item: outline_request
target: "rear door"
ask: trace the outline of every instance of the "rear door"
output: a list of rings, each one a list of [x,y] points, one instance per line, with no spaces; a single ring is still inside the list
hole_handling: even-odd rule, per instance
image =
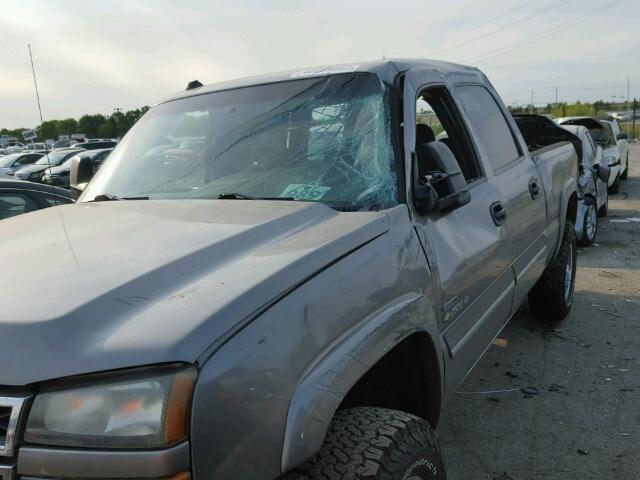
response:
[[[428,85],[417,90],[415,138],[417,144],[437,141],[446,144],[456,157],[470,189],[471,202],[445,214],[433,212],[425,216],[414,215],[414,225],[425,249],[432,273],[439,287],[434,295],[444,342],[447,346],[446,391],[450,395],[473,366],[510,316],[514,279],[510,268],[508,239],[505,226],[492,218],[492,208],[502,200],[502,193],[492,176],[485,175],[469,133],[448,89],[443,85]]]
[[[495,177],[496,186],[501,193],[502,206],[506,214],[505,226],[508,239],[509,256],[516,280],[514,295],[513,309],[516,309],[544,270],[547,250],[547,241],[544,234],[546,225],[546,203],[541,179],[536,165],[532,158],[523,151],[523,142],[516,142],[516,135],[519,135],[512,120],[507,118],[505,110],[491,92],[482,85],[461,85],[456,88],[457,97],[468,117],[475,135]]]

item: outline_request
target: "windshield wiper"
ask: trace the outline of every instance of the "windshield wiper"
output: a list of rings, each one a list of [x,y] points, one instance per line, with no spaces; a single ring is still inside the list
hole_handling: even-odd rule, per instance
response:
[[[110,201],[131,200],[147,200],[150,198],[146,196],[128,197],[119,197],[115,195],[107,193],[103,193],[105,194],[100,194],[95,197],[90,201],[95,202]]]
[[[296,199],[292,197],[256,197],[243,194],[239,193],[223,193],[218,195],[218,199],[246,200],[276,200],[293,201]]]

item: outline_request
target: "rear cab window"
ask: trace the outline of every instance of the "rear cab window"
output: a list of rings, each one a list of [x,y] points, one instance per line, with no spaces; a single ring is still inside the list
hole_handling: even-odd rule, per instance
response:
[[[509,165],[521,158],[521,153],[516,143],[511,129],[504,114],[491,94],[485,87],[474,85],[463,85],[456,87],[457,96],[471,123],[471,127],[477,135],[478,139],[486,154],[494,173],[499,173]]]

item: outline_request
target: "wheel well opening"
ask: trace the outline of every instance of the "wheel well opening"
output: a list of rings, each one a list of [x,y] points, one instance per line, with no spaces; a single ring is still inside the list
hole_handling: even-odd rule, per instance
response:
[[[429,336],[423,333],[415,333],[406,338],[381,358],[350,390],[339,406],[339,410],[356,407],[367,406],[387,408],[411,413],[425,419],[435,428],[438,423],[442,400],[441,383],[438,353]]]
[[[574,191],[570,197],[567,209],[567,217],[565,217],[575,224],[577,219],[577,195]]]

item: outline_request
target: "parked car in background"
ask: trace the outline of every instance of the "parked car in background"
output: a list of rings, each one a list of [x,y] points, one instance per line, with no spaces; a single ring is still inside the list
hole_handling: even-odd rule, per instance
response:
[[[24,146],[21,144],[17,145],[14,145],[6,147],[7,154],[8,153],[18,153],[23,151],[24,150]]]
[[[587,127],[575,125],[564,125],[562,127],[580,139],[582,147],[579,153],[580,160],[578,186],[578,210],[576,224],[577,241],[583,245],[590,245],[595,242],[598,229],[598,217],[606,216],[608,209],[608,181],[611,174],[611,168],[603,163],[602,148],[596,144]]]
[[[597,120],[591,117],[566,117],[555,120],[559,125],[578,125],[586,127],[589,131],[597,144],[602,147],[603,153],[603,163],[609,166],[612,172],[608,184],[608,193],[613,194],[618,193],[623,174],[623,166],[626,171],[626,163],[622,165],[619,146],[617,137],[610,122],[606,121]]]
[[[70,148],[66,149],[62,149],[54,150],[44,155],[34,163],[30,165],[24,166],[16,170],[14,174],[17,179],[35,182],[41,182],[44,171],[50,167],[58,166],[72,156],[86,150],[78,148]]]
[[[94,172],[98,170],[102,163],[113,149],[109,148],[108,149],[90,150],[84,151],[68,158],[65,162],[55,167],[47,168],[44,173],[42,178],[42,182],[48,184],[58,186],[65,188],[69,188],[69,178],[72,160],[76,156],[80,156],[89,158],[93,162]]]
[[[41,209],[57,205],[68,204],[73,202],[68,191],[64,189],[13,179],[3,179],[0,179],[0,219],[4,219]]]
[[[560,126],[546,116],[527,114],[514,114],[513,116],[525,140],[530,151],[540,150],[560,142],[569,142],[574,146],[578,160],[578,180],[577,184],[578,206],[575,227],[577,240],[583,245],[591,245],[595,240],[598,227],[598,214],[606,215],[608,204],[607,182],[611,170],[606,166],[602,166],[602,148],[596,145],[587,128],[583,126],[565,125]]]
[[[10,154],[0,157],[0,175],[14,175],[15,171],[24,166],[32,164],[42,157],[43,153],[34,152],[30,152],[22,151],[24,152]]]
[[[36,143],[28,143],[23,150],[28,151],[46,150],[47,148],[46,144],[43,142],[40,142]]]
[[[603,121],[603,123],[610,125],[616,139],[616,141],[620,155],[620,179],[625,181],[628,177],[629,153],[628,139],[628,135],[624,132],[622,130],[617,119]]]
[[[90,150],[113,148],[117,145],[117,141],[113,140],[96,139],[92,139],[78,144],[75,146],[80,146],[85,149]]]

